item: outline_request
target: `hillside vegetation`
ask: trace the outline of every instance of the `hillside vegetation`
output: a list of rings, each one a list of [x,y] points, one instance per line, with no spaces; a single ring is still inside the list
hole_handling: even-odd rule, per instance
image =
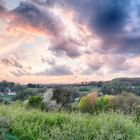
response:
[[[116,78],[118,79],[114,79],[103,84],[102,89],[101,87],[101,92],[102,90],[103,94],[107,94],[116,95],[121,93],[125,91],[127,92],[131,92],[139,96],[140,96],[140,78]]]

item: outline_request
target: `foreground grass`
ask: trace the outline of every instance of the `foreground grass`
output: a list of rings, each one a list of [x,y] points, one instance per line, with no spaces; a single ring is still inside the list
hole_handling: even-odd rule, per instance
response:
[[[106,113],[102,113],[98,115],[93,116],[85,114],[76,113],[72,113],[70,114],[62,112],[63,113],[47,113],[36,110],[26,109],[23,107],[19,105],[4,106],[0,105],[0,117],[6,118],[6,119],[10,120],[10,124],[11,132],[12,133],[20,140],[140,140],[140,122],[135,122],[134,120],[135,116],[128,116],[124,115],[121,113],[112,113],[114,112]]]

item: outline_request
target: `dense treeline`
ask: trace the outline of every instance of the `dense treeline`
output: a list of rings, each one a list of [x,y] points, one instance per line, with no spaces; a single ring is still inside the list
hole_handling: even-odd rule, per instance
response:
[[[135,94],[140,96],[140,78],[117,78],[119,79],[115,79],[106,83],[102,86],[101,90],[103,94],[116,95],[121,93],[125,91],[127,92],[131,92]]]
[[[10,82],[3,80],[5,81],[1,81],[0,84],[0,92],[7,93],[5,92],[9,92],[9,90],[12,91],[16,91],[17,92],[22,90],[26,87],[24,86],[19,84],[19,83]]]

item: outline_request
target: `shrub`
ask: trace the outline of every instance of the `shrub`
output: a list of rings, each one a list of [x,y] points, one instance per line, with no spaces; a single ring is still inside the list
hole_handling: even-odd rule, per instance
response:
[[[61,104],[61,105],[60,109],[64,108],[68,108],[67,107],[71,101],[72,99],[71,94],[72,94],[69,90],[61,88],[55,88],[53,91],[53,95],[52,100],[55,100],[57,104]]]
[[[112,106],[111,102],[114,97],[112,96],[107,95],[103,97],[99,97],[96,102],[96,106],[95,104],[96,108],[97,111],[102,111],[109,110]]]
[[[81,99],[78,106],[79,106],[80,111],[89,113],[93,113],[94,111],[95,106],[97,98],[97,94],[95,93],[91,93],[93,94],[90,94],[81,98]]]
[[[79,90],[81,92],[85,92],[90,91],[90,89],[86,87],[80,87]]]
[[[20,91],[19,91],[13,99],[15,102],[15,100],[19,100],[23,101],[28,99],[29,96],[33,96],[34,94],[32,90],[25,89]]]
[[[37,108],[43,109],[43,98],[40,96],[33,96],[29,98],[29,100],[28,105],[32,107]]]
[[[140,106],[139,104],[136,108],[135,112],[136,114],[136,121],[140,122]]]
[[[5,117],[0,117],[0,139],[2,139],[2,138],[6,133],[10,131],[10,129],[11,125],[10,120]]]
[[[35,96],[40,95],[43,91],[44,93],[44,88],[43,90],[41,89],[36,90],[25,88],[17,92],[16,96],[13,98],[13,101],[19,100],[23,101],[27,100],[30,96]]]
[[[112,99],[111,103],[113,107],[115,110],[117,109],[121,110],[126,113],[132,113],[136,112],[138,107],[140,104],[140,97],[135,95],[131,93],[123,92],[122,94],[118,95],[113,98]]]
[[[108,110],[112,107],[112,99],[115,97],[108,95],[102,97],[98,97],[96,93],[91,93],[93,94],[89,94],[88,96],[84,96],[83,99],[82,97],[79,103],[79,109],[83,112],[87,112],[91,113],[96,112]]]

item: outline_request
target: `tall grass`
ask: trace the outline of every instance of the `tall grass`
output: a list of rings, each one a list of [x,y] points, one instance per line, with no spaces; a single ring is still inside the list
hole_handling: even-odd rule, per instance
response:
[[[15,104],[17,105],[5,106],[0,106],[0,118],[5,117],[9,120],[11,121],[10,126],[11,133],[13,133],[20,140],[140,140],[140,122],[136,122],[134,121],[135,117],[133,116],[129,116],[125,115],[122,113],[116,113],[112,112],[106,113],[102,113],[98,115],[94,115],[94,116],[88,114],[72,113],[70,114],[62,112],[58,113],[50,113],[42,112],[38,110],[29,109],[25,109],[25,107]]]

